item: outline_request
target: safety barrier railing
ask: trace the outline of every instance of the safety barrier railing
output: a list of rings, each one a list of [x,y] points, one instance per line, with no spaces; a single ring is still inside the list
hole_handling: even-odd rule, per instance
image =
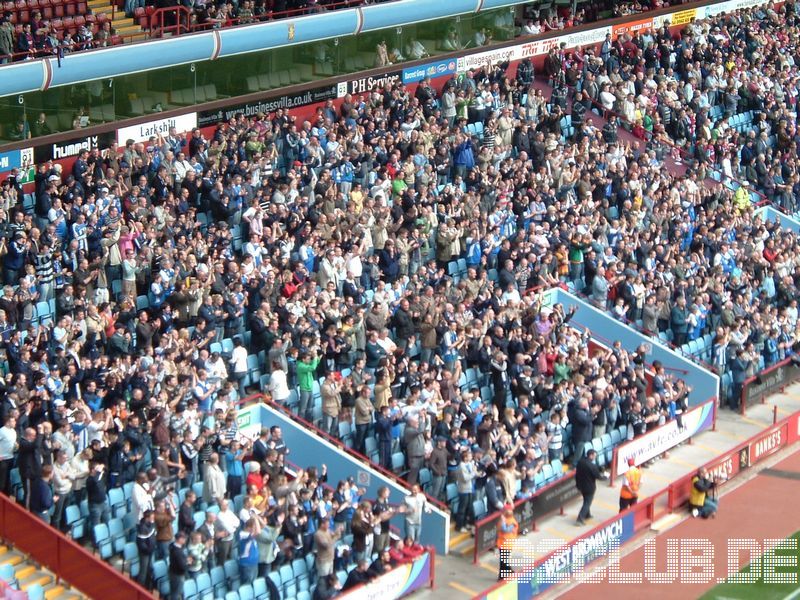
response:
[[[139,585],[133,580],[113,567],[31,513],[4,494],[0,494],[0,536],[37,562],[52,571],[55,575],[91,598],[112,598],[120,600],[149,600],[153,598],[152,593]]]

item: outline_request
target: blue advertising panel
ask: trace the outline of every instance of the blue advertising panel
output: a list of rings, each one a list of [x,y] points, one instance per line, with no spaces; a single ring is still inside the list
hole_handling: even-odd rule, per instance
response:
[[[446,60],[442,60],[406,69],[403,70],[402,81],[405,84],[421,81],[427,77],[433,79],[439,77],[456,74],[457,68],[457,61],[454,57]]]

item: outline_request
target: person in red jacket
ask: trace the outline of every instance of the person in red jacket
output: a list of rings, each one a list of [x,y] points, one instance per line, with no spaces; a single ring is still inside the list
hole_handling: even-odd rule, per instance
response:
[[[406,537],[404,541],[404,546],[403,553],[407,559],[408,562],[411,562],[425,553],[425,548],[410,537]]]

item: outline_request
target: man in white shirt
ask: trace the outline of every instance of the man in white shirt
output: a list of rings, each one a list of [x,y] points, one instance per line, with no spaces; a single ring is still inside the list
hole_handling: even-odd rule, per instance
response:
[[[278,363],[273,363],[272,370],[270,376],[268,388],[274,402],[281,404],[283,404],[288,400],[290,393],[287,381],[286,373]]]
[[[410,538],[415,542],[419,543],[421,531],[422,512],[431,513],[431,511],[425,496],[422,492],[419,484],[414,484],[409,495],[404,498],[404,509],[405,517],[406,537]]]
[[[10,412],[6,417],[2,428],[0,428],[0,490],[7,495],[11,496],[10,481],[10,471],[13,465],[14,453],[17,446],[16,417]]]
[[[140,471],[137,475],[132,491],[132,511],[136,518],[136,522],[139,523],[147,510],[154,510],[154,504],[153,497],[148,489],[148,481],[146,473]]]
[[[236,337],[234,340],[234,348],[232,354],[231,362],[233,369],[232,377],[236,383],[240,393],[244,391],[243,388],[242,383],[247,376],[248,371],[247,362],[248,353],[240,337]]]
[[[217,529],[221,532],[216,544],[217,560],[218,565],[224,564],[230,557],[235,534],[240,524],[240,520],[230,508],[228,499],[223,498],[220,502],[220,510],[217,516]]]
[[[55,501],[51,518],[51,524],[55,527],[63,530],[62,525],[62,520],[65,507],[70,500],[73,488],[73,483],[77,476],[77,472],[67,459],[67,453],[62,449],[57,451],[56,455],[56,459],[53,465],[53,492]]]

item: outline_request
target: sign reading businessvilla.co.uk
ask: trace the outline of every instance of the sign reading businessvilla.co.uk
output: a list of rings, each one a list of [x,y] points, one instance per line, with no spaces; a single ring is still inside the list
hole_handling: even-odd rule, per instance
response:
[[[260,113],[268,114],[280,109],[286,110],[310,105],[339,97],[339,91],[337,85],[330,85],[291,94],[287,94],[255,101],[229,106],[221,109],[199,112],[197,118],[197,126],[204,127],[228,121],[236,115],[241,114],[248,118],[253,117]]]

